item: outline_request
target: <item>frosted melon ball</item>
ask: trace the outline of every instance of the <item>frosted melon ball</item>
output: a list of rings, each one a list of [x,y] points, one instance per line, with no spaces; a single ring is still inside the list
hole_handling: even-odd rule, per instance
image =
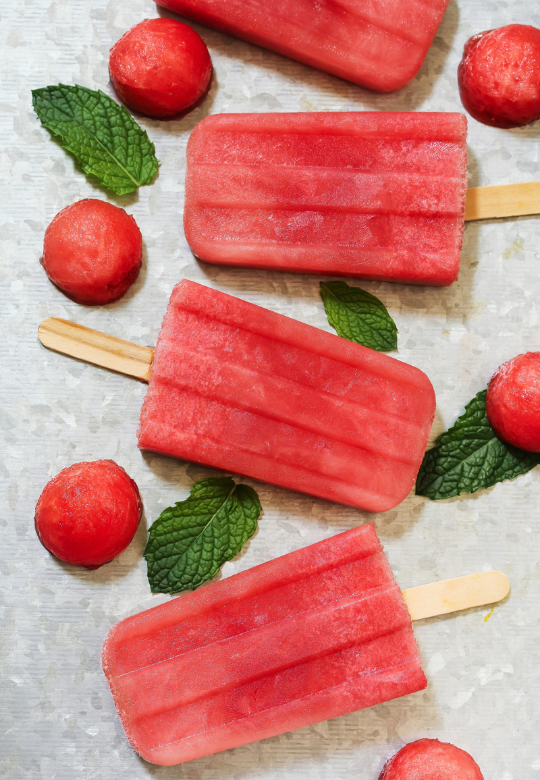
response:
[[[211,59],[206,45],[200,36],[186,24],[169,18],[160,18],[141,22],[129,30],[111,49],[109,63],[111,81],[120,99],[131,109],[155,118],[169,118],[190,107],[197,102],[207,89],[212,71]]]
[[[386,763],[378,780],[483,780],[483,776],[478,766],[470,754],[452,744],[441,742],[436,739],[421,739],[406,745]]]
[[[511,128],[525,125],[540,118],[540,30],[530,25],[514,24],[474,35],[465,45],[463,57],[458,69],[458,82],[462,103],[471,116],[485,124],[501,128]]]
[[[486,399],[486,408],[488,420],[499,438],[511,445],[530,452],[540,452],[540,352],[530,352],[518,356],[505,363],[499,368],[490,381]]]
[[[121,467],[110,459],[78,463],[64,469],[47,483],[36,505],[35,518],[36,531],[41,542],[54,556],[67,563],[84,566],[89,569],[95,569],[114,559],[130,544],[136,532],[142,513],[142,505],[137,485]]]
[[[95,199],[85,199],[66,207],[55,216],[45,232],[43,254],[40,261],[50,279],[63,293],[76,302],[87,305],[100,305],[110,303],[122,297],[137,278],[141,267],[142,259],[142,236],[135,220],[122,209],[107,202]]]

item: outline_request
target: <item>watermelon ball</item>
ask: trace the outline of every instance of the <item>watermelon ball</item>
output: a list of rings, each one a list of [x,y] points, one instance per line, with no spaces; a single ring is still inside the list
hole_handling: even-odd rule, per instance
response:
[[[64,469],[47,483],[36,505],[35,526],[39,539],[49,552],[64,562],[95,569],[111,561],[129,545],[135,535],[142,513],[142,505],[137,485],[120,466],[110,459],[78,463]]]
[[[88,305],[106,304],[120,299],[139,275],[142,259],[142,236],[134,218],[121,209],[107,202],[95,199],[85,199],[66,207],[55,216],[45,232],[43,255],[40,261],[51,281],[68,297],[78,303]]]
[[[141,22],[129,30],[110,50],[109,70],[112,83],[121,100],[131,109],[154,118],[169,118],[194,105],[204,93],[209,83],[212,67],[210,56],[205,43],[191,27],[178,21],[166,18],[160,18]]]
[[[378,780],[483,780],[483,776],[478,766],[472,757],[466,752],[449,743],[440,742],[436,739],[421,739],[406,745],[386,763]]]
[[[540,118],[540,30],[530,25],[514,24],[474,35],[465,45],[463,57],[458,69],[458,80],[461,99],[466,110],[476,119],[485,124],[501,128],[511,128],[525,125]]]
[[[488,420],[499,438],[511,445],[530,452],[540,452],[540,352],[530,352],[518,356],[502,365],[491,379],[487,390],[486,409]]]

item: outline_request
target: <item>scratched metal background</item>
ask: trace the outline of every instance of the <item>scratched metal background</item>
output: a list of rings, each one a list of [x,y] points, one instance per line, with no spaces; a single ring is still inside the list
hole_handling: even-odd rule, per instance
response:
[[[263,485],[256,485],[265,511],[258,532],[244,551],[223,569],[223,577],[369,520],[374,520],[400,584],[405,587],[480,570],[501,568],[512,580],[512,594],[504,604],[418,625],[416,630],[430,684],[424,692],[342,718],[175,768],[156,768],[139,759],[125,739],[100,668],[100,645],[107,630],[116,620],[167,599],[149,594],[142,554],[147,527],[164,507],[186,496],[193,482],[212,473],[208,469],[138,452],[134,438],[144,385],[43,350],[35,337],[40,320],[57,315],[145,344],[154,344],[172,285],[183,275],[330,331],[318,293],[318,278],[206,266],[194,261],[184,238],[181,223],[186,141],[194,125],[210,112],[320,110],[460,110],[455,73],[464,42],[473,33],[512,22],[540,23],[540,5],[500,0],[452,1],[419,76],[398,95],[377,95],[222,34],[196,26],[210,48],[215,70],[214,84],[204,104],[178,122],[142,121],[155,143],[161,167],[157,181],[134,196],[115,199],[93,187],[40,126],[31,108],[30,89],[61,81],[111,91],[107,71],[108,49],[129,26],[159,13],[151,0],[0,0],[0,259],[2,379],[0,430],[2,450],[0,516],[2,685],[0,699],[0,776],[12,780],[108,780],[149,778],[193,780],[297,780],[375,780],[385,760],[406,742],[426,735],[453,742],[474,754],[487,780],[529,780],[540,776],[540,589],[538,563],[540,471],[461,499],[436,504],[412,495],[394,511],[374,516]],[[447,290],[365,283],[365,288],[381,297],[399,324],[399,358],[425,369],[436,387],[438,406],[433,435],[449,425],[500,363],[523,351],[540,349],[538,314],[540,290],[540,223],[538,217],[467,225],[460,280]],[[131,547],[117,560],[93,573],[58,563],[40,546],[33,528],[34,505],[46,481],[69,463],[95,458],[114,458],[138,481],[146,516]],[[83,308],[69,301],[49,283],[39,264],[44,228],[60,208],[87,196],[108,197],[136,217],[146,242],[144,268],[138,281],[121,302],[101,308]],[[469,139],[470,185],[540,179],[540,123],[513,131],[490,129],[471,120]]]

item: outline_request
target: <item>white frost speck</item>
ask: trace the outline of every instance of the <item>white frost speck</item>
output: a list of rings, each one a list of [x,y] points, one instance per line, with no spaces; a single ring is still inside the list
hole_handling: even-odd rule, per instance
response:
[[[476,688],[472,688],[466,691],[459,692],[452,697],[448,703],[449,707],[452,709],[458,709],[468,702],[472,696]]]
[[[445,664],[444,658],[442,657],[441,653],[435,653],[430,659],[427,665],[426,671],[428,678],[436,674],[436,673],[444,668]]]

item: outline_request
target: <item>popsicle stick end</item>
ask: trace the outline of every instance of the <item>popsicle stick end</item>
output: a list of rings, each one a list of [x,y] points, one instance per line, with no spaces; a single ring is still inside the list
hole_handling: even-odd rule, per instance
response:
[[[476,607],[494,604],[505,598],[510,590],[510,583],[505,574],[499,571],[489,571],[420,586],[402,591],[403,597],[406,603],[413,621],[460,611]]]
[[[153,358],[153,349],[149,347],[143,347],[132,343],[60,318],[49,318],[41,322],[38,328],[38,338],[42,345],[49,349],[84,361],[117,372],[148,382]]]

